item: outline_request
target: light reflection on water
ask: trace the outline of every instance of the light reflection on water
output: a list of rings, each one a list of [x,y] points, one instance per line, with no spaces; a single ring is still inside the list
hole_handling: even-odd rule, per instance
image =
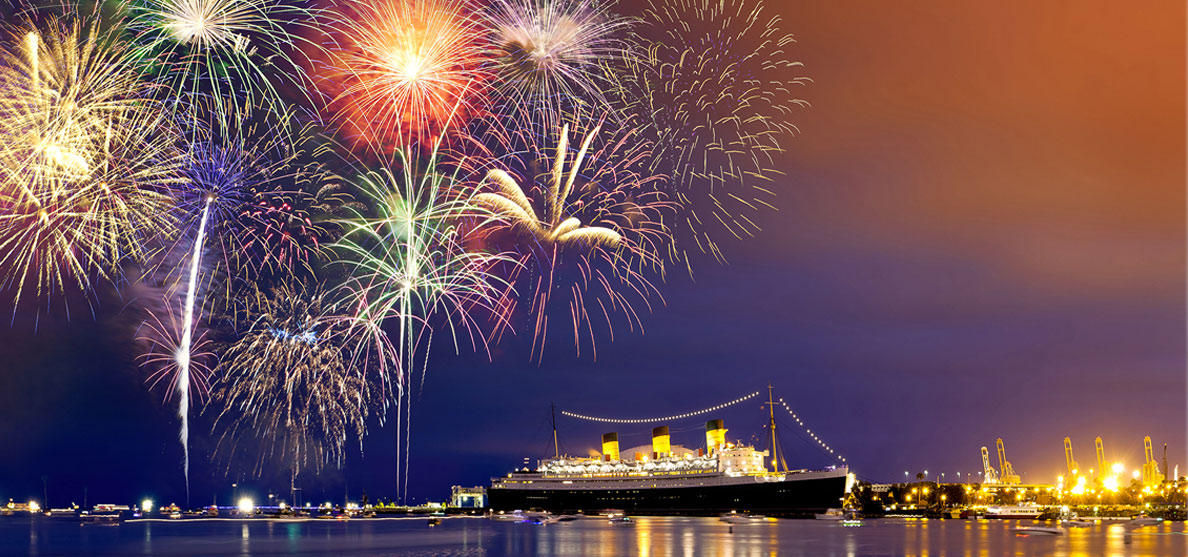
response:
[[[548,525],[519,524],[469,518],[449,519],[431,529],[426,520],[276,521],[265,520],[192,522],[178,521],[126,523],[118,526],[81,525],[71,519],[0,518],[0,554],[62,554],[101,553],[127,555],[168,554],[238,555],[259,554],[409,555],[438,556],[582,555],[599,556],[636,555],[649,557],[819,555],[857,556],[872,555],[915,555],[922,556],[969,555],[996,557],[1004,555],[1048,555],[1068,557],[1188,555],[1188,529],[1183,522],[1133,529],[1122,523],[1105,523],[1089,528],[1066,529],[1061,536],[1017,536],[1010,529],[1032,521],[994,521],[902,519],[867,520],[861,528],[848,528],[831,521],[769,519],[754,523],[729,525],[712,518],[640,517],[629,527],[614,526],[601,519],[588,519]]]

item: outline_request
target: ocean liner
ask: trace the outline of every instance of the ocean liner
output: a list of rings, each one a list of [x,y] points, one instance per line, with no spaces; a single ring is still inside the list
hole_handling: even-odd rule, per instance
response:
[[[769,451],[727,441],[723,420],[717,418],[706,423],[706,447],[694,450],[671,444],[668,426],[653,428],[651,443],[620,453],[617,432],[602,435],[602,455],[588,458],[558,457],[541,460],[535,470],[521,470],[493,479],[488,492],[488,502],[492,511],[539,510],[557,513],[592,512],[610,509],[621,510],[629,514],[666,514],[713,515],[733,512],[785,516],[808,515],[839,507],[855,481],[845,465],[816,470],[787,470],[776,465],[780,462]],[[772,426],[774,454],[778,447]],[[769,456],[773,456],[770,471],[767,465]]]

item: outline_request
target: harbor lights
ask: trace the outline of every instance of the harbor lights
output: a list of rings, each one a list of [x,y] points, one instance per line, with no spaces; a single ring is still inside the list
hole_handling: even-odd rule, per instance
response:
[[[151,499],[147,499],[142,500],[140,505],[143,513],[149,513],[152,511],[154,503]]]
[[[237,504],[237,509],[240,514],[249,515],[253,513],[255,509],[254,502],[249,498],[245,497],[240,499]]]
[[[32,514],[38,513],[40,510],[40,505],[35,501],[28,501],[28,511]]]

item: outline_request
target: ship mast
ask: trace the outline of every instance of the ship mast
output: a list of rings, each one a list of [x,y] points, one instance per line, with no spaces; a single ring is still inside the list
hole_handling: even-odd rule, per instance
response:
[[[551,417],[551,422],[553,435],[554,445],[554,457],[559,459],[559,448],[556,424],[555,409],[555,403],[550,403]]]
[[[770,420],[769,425],[771,436],[772,458],[773,472],[778,472],[777,461],[786,473],[787,467],[782,454],[780,454],[777,435],[776,434],[776,423],[774,417],[774,402],[772,392],[773,387],[769,383],[768,387],[769,395],[769,399],[766,404],[769,408],[769,416]]]

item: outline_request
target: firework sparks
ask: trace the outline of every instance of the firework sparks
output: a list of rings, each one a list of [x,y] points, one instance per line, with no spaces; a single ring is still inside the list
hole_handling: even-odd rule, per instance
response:
[[[270,104],[279,99],[278,84],[309,84],[302,66],[289,56],[300,51],[299,47],[317,48],[316,42],[301,39],[298,31],[318,32],[315,12],[278,0],[143,0],[132,4],[129,25],[138,46],[133,54],[147,73],[168,87],[170,98],[194,99],[206,95],[214,101],[208,105],[222,122],[224,115],[237,112],[246,107]],[[176,104],[196,110],[201,103]]]
[[[203,213],[209,207],[209,244],[214,256],[207,282],[228,274],[244,274],[248,276],[306,274],[323,247],[337,238],[337,227],[328,217],[353,204],[341,181],[299,146],[309,135],[310,129],[281,123],[272,125],[245,123],[227,126],[227,133],[209,131],[189,148],[188,163],[184,170],[187,184],[176,193],[182,228],[190,231],[198,227]],[[183,267],[177,264],[193,244],[192,234],[182,234],[160,265],[168,277],[181,276]]]
[[[471,219],[485,219],[491,217],[469,198],[456,195],[453,178],[438,171],[435,149],[426,169],[417,169],[412,161],[402,158],[396,173],[387,165],[380,169],[366,171],[357,184],[375,216],[360,214],[344,221],[344,236],[335,247],[343,257],[341,262],[351,270],[351,279],[344,285],[359,318],[374,322],[376,328],[394,320],[398,333],[397,349],[403,374],[397,399],[398,433],[401,420],[405,425],[404,491],[407,487],[408,412],[411,402],[410,375],[420,364],[423,380],[428,358],[426,353],[435,330],[446,331],[457,351],[459,338],[467,338],[476,349],[486,349],[489,339],[477,314],[502,316],[508,285],[492,270],[498,265],[511,262],[506,256],[467,250],[461,222]],[[402,476],[398,465],[398,483]]]
[[[496,89],[505,97],[503,102],[511,107],[528,106],[528,112],[556,115],[575,104],[590,103],[603,108],[608,104],[603,92],[607,84],[606,67],[627,57],[626,43],[618,37],[629,27],[629,21],[611,12],[612,3],[577,0],[499,0],[484,9],[484,25],[492,43],[490,50]]]
[[[382,0],[374,3],[355,1],[347,3],[338,19],[346,46],[334,55],[334,75],[329,81],[336,92],[332,105],[346,120],[345,125],[368,141],[388,142],[388,147],[405,147],[413,142],[433,143],[433,138],[469,113],[479,86],[489,78],[481,64],[483,53],[478,26],[460,0]]]
[[[644,15],[645,26],[632,35],[641,55],[628,60],[625,69],[613,73],[618,79],[617,93],[645,135],[655,143],[654,170],[670,174],[676,199],[683,205],[685,216],[673,224],[678,246],[691,242],[704,252],[723,258],[714,236],[722,232],[742,239],[758,232],[755,216],[763,209],[772,209],[772,179],[778,175],[772,157],[783,150],[779,142],[797,132],[789,120],[794,110],[808,104],[794,97],[791,89],[810,80],[796,74],[802,64],[789,59],[787,49],[794,42],[792,36],[781,33],[779,16],[765,17],[762,2],[752,6],[739,0],[679,0],[667,3],[651,2]],[[689,263],[684,249],[672,253]]]
[[[15,33],[4,39],[23,46],[0,53],[0,134],[6,138],[0,149],[0,259],[6,282],[15,285],[18,304],[25,287],[34,284],[39,295],[72,287],[88,290],[94,277],[114,278],[123,262],[145,260],[151,237],[172,231],[176,223],[167,210],[172,202],[167,192],[180,181],[181,154],[175,147],[175,129],[159,115],[158,105],[144,98],[145,89],[122,61],[119,44],[93,20],[51,20],[48,31]]]
[[[306,466],[319,470],[328,462],[341,467],[347,442],[352,439],[361,443],[372,404],[377,397],[376,381],[384,381],[357,364],[368,359],[369,343],[358,341],[358,322],[344,312],[347,308],[323,288],[281,285],[266,291],[253,288],[237,298],[229,320],[238,333],[226,351],[212,393],[210,409],[216,409],[215,431],[221,436],[218,450],[227,455],[242,450],[248,441],[259,445],[255,466],[259,474],[267,461],[280,460],[291,470],[294,477]],[[390,351],[373,355],[386,360]]]
[[[643,327],[635,304],[644,303],[650,310],[650,299],[659,294],[647,274],[663,271],[659,256],[669,239],[662,219],[673,209],[662,190],[664,177],[645,173],[649,152],[647,142],[639,140],[630,130],[602,131],[602,125],[579,115],[570,117],[581,136],[580,147],[570,143],[568,123],[542,140],[526,129],[509,133],[494,127],[477,144],[498,146],[484,158],[492,168],[471,170],[485,176],[475,187],[474,202],[496,214],[499,220],[483,224],[493,246],[518,253],[520,265],[508,272],[522,287],[517,290],[533,293],[529,309],[534,333],[533,358],[542,359],[551,319],[571,328],[579,356],[585,344],[595,350],[594,325],[602,322],[613,339],[612,315],[620,315],[630,330]]]
[[[178,396],[179,440],[183,449],[183,471],[188,499],[189,493],[189,422],[191,400],[200,402],[210,391],[211,368],[208,362],[215,358],[210,341],[206,337],[205,332],[194,338],[193,298],[191,293],[187,298],[180,317],[169,298],[164,299],[165,311],[158,313],[150,310],[148,318],[143,324],[138,339],[146,347],[139,357],[141,366],[150,370],[146,382],[151,390],[163,384],[165,388],[164,400],[169,403],[175,392]]]

